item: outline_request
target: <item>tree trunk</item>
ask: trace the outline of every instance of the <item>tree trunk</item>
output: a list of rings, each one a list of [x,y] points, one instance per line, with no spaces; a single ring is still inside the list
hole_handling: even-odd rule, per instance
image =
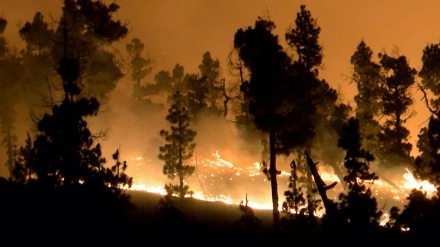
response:
[[[331,204],[331,200],[327,198],[326,191],[330,189],[331,189],[336,186],[337,182],[336,181],[331,184],[332,185],[327,186],[320,176],[317,170],[316,166],[318,163],[313,162],[313,161],[306,150],[305,153],[307,159],[307,163],[313,176],[318,189],[318,191],[322,199],[325,208],[327,213],[331,211],[332,209]]]
[[[182,200],[185,196],[184,187],[183,175],[180,175],[179,178],[179,182],[180,194],[180,198],[182,198]]]
[[[276,166],[276,160],[275,139],[275,132],[272,130],[270,130],[269,138],[270,152],[270,166],[269,170],[271,186],[272,195],[273,211],[273,225],[275,230],[277,230],[279,225],[280,216],[278,207],[279,207],[278,199],[277,180],[277,176],[278,172]]]
[[[312,180],[312,176],[311,169],[308,167],[306,167],[306,176],[307,194],[307,205],[308,205],[307,209],[310,217],[311,217],[314,215],[314,211],[315,209],[313,203],[313,191]]]

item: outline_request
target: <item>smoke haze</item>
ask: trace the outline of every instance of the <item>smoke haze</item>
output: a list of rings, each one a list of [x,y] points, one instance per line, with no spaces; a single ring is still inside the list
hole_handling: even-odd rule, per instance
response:
[[[128,24],[130,32],[126,39],[115,46],[123,53],[125,46],[132,38],[139,38],[145,45],[144,54],[154,59],[155,67],[151,74],[143,83],[153,82],[153,76],[160,70],[171,70],[178,63],[185,67],[185,73],[197,73],[204,52],[209,51],[214,59],[218,59],[223,70],[223,75],[228,82],[232,80],[227,71],[227,56],[232,47],[234,35],[237,29],[252,26],[258,16],[270,17],[276,24],[276,32],[284,43],[284,33],[294,21],[300,5],[304,3],[317,20],[321,30],[320,42],[324,48],[324,69],[319,73],[336,89],[340,89],[347,103],[354,104],[355,87],[348,78],[351,73],[350,58],[359,42],[363,40],[371,47],[375,55],[384,50],[390,54],[396,46],[402,55],[406,55],[411,67],[420,70],[422,50],[427,44],[439,42],[440,34],[440,24],[437,20],[440,2],[435,0],[419,1],[385,1],[381,0],[365,1],[301,1],[283,0],[279,1],[249,0],[198,1],[152,0],[146,1],[126,0],[117,2],[121,7],[115,17]],[[138,114],[130,111],[132,85],[128,78],[124,78],[112,93],[110,101],[102,106],[100,116],[88,119],[93,131],[107,130],[107,138],[101,141],[104,154],[108,163],[112,165],[111,154],[119,148],[121,152],[121,159],[128,161],[129,169],[128,173],[140,182],[163,184],[170,181],[162,174],[163,162],[157,159],[159,147],[163,143],[158,131],[169,128],[165,118],[167,110]],[[260,160],[261,143],[249,144],[240,139],[234,124],[223,119],[204,118],[195,128],[197,132],[196,141],[196,156],[200,158],[213,159],[212,153],[218,152],[221,157],[241,168],[251,167]],[[62,1],[44,0],[22,0],[12,1],[0,0],[0,9],[2,17],[9,21],[4,35],[10,43],[18,48],[23,48],[23,44],[18,35],[18,27],[31,20],[36,12],[40,11],[48,22],[59,17]],[[428,114],[421,100],[421,93],[414,89],[414,117],[409,120],[407,126],[411,131],[411,141],[413,145],[413,153],[417,152],[415,145],[418,132],[426,123]],[[23,109],[18,116],[17,134],[19,145],[23,145],[27,130],[33,127],[28,112]],[[289,171],[288,160],[279,159],[279,169]],[[6,171],[2,165],[1,170],[3,176]],[[267,183],[267,193],[269,193],[269,183]]]

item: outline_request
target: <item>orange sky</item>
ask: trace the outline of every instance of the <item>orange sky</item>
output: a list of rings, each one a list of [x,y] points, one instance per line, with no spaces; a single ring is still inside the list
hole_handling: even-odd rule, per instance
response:
[[[355,0],[316,0],[312,1],[284,0],[271,1],[267,0],[184,0],[119,0],[120,9],[116,17],[128,23],[131,31],[124,44],[135,36],[145,43],[146,51],[155,61],[155,71],[172,69],[177,62],[183,65],[187,72],[196,72],[204,51],[210,51],[213,57],[219,59],[226,72],[227,53],[231,50],[234,34],[238,29],[252,25],[258,16],[270,16],[277,26],[276,31],[282,40],[287,29],[293,22],[301,4],[305,4],[317,20],[321,30],[320,41],[324,48],[324,58],[325,70],[321,71],[321,77],[326,79],[336,89],[341,89],[347,102],[353,104],[354,86],[349,83],[350,65],[349,60],[359,42],[363,39],[375,54],[382,51],[390,53],[397,47],[402,55],[406,56],[411,66],[418,70],[421,66],[422,49],[429,43],[436,43],[440,38],[440,19],[438,14],[440,9],[440,0],[371,0],[367,1]],[[62,1],[48,0],[0,0],[0,14],[10,22],[4,35],[12,41],[17,39],[17,26],[31,20],[36,11],[41,11],[49,22],[51,14],[58,18]],[[425,108],[420,106],[421,94],[416,91],[414,93],[416,115],[408,122],[407,127],[412,131],[411,142],[415,143],[419,129],[425,125],[428,116]]]

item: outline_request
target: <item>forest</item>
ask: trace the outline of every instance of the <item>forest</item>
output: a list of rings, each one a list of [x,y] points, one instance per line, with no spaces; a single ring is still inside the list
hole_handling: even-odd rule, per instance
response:
[[[422,67],[418,70],[410,66],[406,57],[397,51],[376,53],[361,39],[349,59],[352,68],[350,77],[357,90],[353,105],[346,103],[341,93],[321,77],[324,53],[320,39],[321,27],[311,11],[303,4],[292,16],[294,22],[281,38],[274,33],[276,25],[267,15],[258,17],[246,27],[237,27],[226,66],[207,51],[202,55],[197,73],[188,73],[183,64],[177,63],[172,70],[162,70],[153,74],[154,58],[148,56],[147,45],[140,38],[126,39],[130,28],[114,16],[123,5],[95,0],[63,0],[60,17],[48,18],[39,11],[19,27],[19,36],[26,47],[18,50],[3,33],[10,23],[0,16],[0,114],[1,162],[8,173],[0,178],[0,207],[3,241],[17,245],[38,244],[51,245],[111,245],[194,244],[246,244],[260,246],[322,246],[330,242],[341,246],[395,244],[426,246],[438,242],[436,235],[440,227],[440,43],[428,44],[421,52]],[[207,132],[227,133],[219,127],[224,121],[235,130],[246,149],[230,146],[228,151],[244,158],[249,152],[260,157],[258,174],[271,196],[270,224],[265,224],[259,211],[251,206],[247,195],[239,204],[221,207],[196,200],[189,180],[199,177],[198,151],[203,147]],[[163,194],[148,195],[131,189],[137,184],[129,168],[134,165],[124,157],[124,148],[103,146],[111,131],[91,127],[118,118],[112,111],[111,95],[124,80],[130,82],[127,111],[139,118],[118,120],[127,132],[122,138],[129,138],[129,121],[139,121],[143,126],[154,122],[162,128],[149,140],[142,140],[158,164],[152,176],[164,178]],[[411,189],[403,205],[381,205],[373,189],[380,176],[376,171],[408,168],[417,180],[425,180],[437,188],[433,194],[420,188]],[[406,123],[412,117],[411,106],[415,103],[410,90],[415,87],[423,93],[423,102],[430,115],[429,121],[419,129],[416,147],[411,144]],[[287,190],[280,189],[281,164],[288,161]],[[330,181],[322,176],[328,166],[339,179]],[[103,149],[112,150],[111,161],[105,158]],[[335,186],[342,186],[343,190],[333,197]],[[27,135],[23,140],[18,139],[24,127]],[[227,79],[221,71],[228,71],[233,79]],[[238,175],[235,180],[245,179]],[[417,155],[410,155],[416,149]]]

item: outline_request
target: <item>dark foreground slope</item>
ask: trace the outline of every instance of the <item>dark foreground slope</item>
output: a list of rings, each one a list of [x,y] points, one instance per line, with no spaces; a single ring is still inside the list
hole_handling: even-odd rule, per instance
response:
[[[164,241],[177,242],[181,241],[201,244],[207,241],[214,241],[217,243],[231,244],[245,241],[250,244],[253,240],[258,239],[258,233],[269,232],[272,225],[272,210],[253,210],[255,215],[260,222],[260,231],[248,230],[235,224],[243,214],[240,210],[238,205],[228,204],[221,202],[214,202],[188,198],[181,200],[178,198],[173,199],[173,203],[175,211],[169,209],[164,211],[161,207],[159,202],[163,195],[139,191],[130,191],[131,200],[136,207],[130,215],[131,226],[136,233],[133,237],[139,237],[141,242],[153,239]]]
[[[272,210],[261,210],[253,209],[254,214],[260,222],[260,228],[237,226],[237,222],[243,214],[238,205],[227,204],[222,202],[211,202],[188,198],[183,200],[177,198],[173,200],[176,211],[171,210],[165,215],[159,209],[159,200],[165,196],[139,191],[130,191],[132,202],[137,206],[130,216],[130,221],[135,230],[132,235],[135,242],[147,243],[153,240],[165,244],[190,244],[194,246],[266,246],[324,246],[332,242],[340,246],[352,246],[353,242],[359,242],[359,237],[367,235],[369,239],[364,242],[357,243],[361,246],[380,244],[408,244],[410,239],[404,237],[385,230],[373,231],[371,235],[365,232],[358,232],[354,235],[344,231],[340,231],[330,228],[327,232],[323,230],[320,221],[311,221],[310,217],[299,217],[294,221],[286,221],[282,213],[280,228],[276,234],[273,230]]]
[[[238,205],[230,205],[219,202],[209,202],[189,198],[182,200],[173,197],[173,206],[162,207],[159,202],[165,196],[152,193],[137,191],[129,191],[130,200],[134,207],[121,202],[113,196],[97,191],[93,191],[88,189],[59,191],[39,189],[38,187],[17,185],[4,181],[0,182],[0,225],[2,229],[0,236],[0,242],[9,244],[7,246],[37,245],[48,246],[86,246],[95,245],[102,246],[107,245],[111,246],[120,245],[127,246],[138,245],[145,246],[161,244],[168,246],[172,244],[191,244],[195,246],[204,245],[208,242],[227,244],[241,239],[245,241],[255,239],[256,230],[248,231],[234,224],[242,215]],[[271,211],[255,211],[256,216],[261,219],[261,228],[271,226]]]
[[[183,200],[177,198],[173,199],[173,207],[169,204],[163,205],[159,203],[164,196],[147,192],[135,191],[129,191],[130,199],[134,206],[127,208],[111,197],[91,191],[77,191],[73,193],[51,193],[21,186],[0,185],[0,212],[2,231],[0,235],[0,242],[10,246],[120,246],[188,246],[237,246],[241,245],[250,246],[285,246],[294,240],[295,246],[321,246],[329,241],[333,242],[337,239],[342,240],[347,240],[348,235],[344,232],[328,235],[320,230],[319,225],[309,221],[309,217],[296,220],[287,224],[281,224],[284,228],[275,233],[272,228],[272,210],[253,210],[255,216],[260,224],[255,228],[255,221],[247,221],[243,224],[235,224],[244,214],[239,209],[239,205],[231,205],[220,202],[210,202],[188,198]],[[397,243],[398,238],[388,238]],[[399,243],[408,243],[400,239]],[[383,241],[382,237],[375,237]]]
[[[243,214],[239,209],[239,205],[220,202],[205,201],[197,199],[189,198],[184,199],[183,201],[178,198],[173,200],[175,207],[182,211],[182,212],[188,219],[202,222],[217,227],[223,226],[228,227],[238,220]],[[136,205],[135,214],[139,219],[137,220],[149,221],[155,218],[159,204],[159,200],[164,197],[163,195],[141,191],[130,191],[131,201]],[[270,227],[272,223],[272,210],[263,210],[253,209],[255,216],[261,220],[261,227]]]

